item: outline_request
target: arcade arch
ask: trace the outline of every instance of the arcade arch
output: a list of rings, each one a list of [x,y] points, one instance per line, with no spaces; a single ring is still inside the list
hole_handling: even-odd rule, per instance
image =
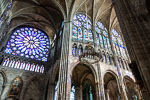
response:
[[[84,64],[78,64],[78,66],[77,64],[73,70],[72,75],[71,95],[71,100],[95,100],[97,99],[96,94],[96,89],[95,80],[96,78],[93,72],[90,67]],[[73,91],[74,89],[74,93],[73,95]]]

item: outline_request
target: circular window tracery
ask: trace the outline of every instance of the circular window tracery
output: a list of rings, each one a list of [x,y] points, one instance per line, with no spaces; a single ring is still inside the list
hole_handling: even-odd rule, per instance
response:
[[[29,27],[23,27],[21,28],[20,28],[14,31],[11,36],[8,42],[7,41],[6,49],[3,51],[6,53],[15,55],[19,56],[23,56],[29,58],[37,60],[46,61],[47,61],[48,53],[49,55],[50,42],[47,35],[40,30],[35,28]]]

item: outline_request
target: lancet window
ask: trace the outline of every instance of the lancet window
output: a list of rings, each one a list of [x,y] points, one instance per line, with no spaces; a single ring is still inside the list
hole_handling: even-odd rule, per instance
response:
[[[72,54],[73,56],[77,56],[77,45],[74,43],[72,47]]]
[[[96,38],[97,44],[101,47],[99,48],[104,48],[108,50],[111,50],[110,39],[109,41],[108,30],[107,31],[106,27],[104,27],[104,26],[101,22],[97,22],[95,30],[96,30]]]
[[[114,49],[116,54],[120,56],[126,57],[126,52],[124,44],[120,35],[114,28],[112,31],[112,41]]]
[[[93,42],[92,28],[92,24],[90,20],[87,15],[83,14],[76,14],[75,16],[74,14],[73,21],[73,28],[72,37],[73,41],[84,42],[84,43]]]

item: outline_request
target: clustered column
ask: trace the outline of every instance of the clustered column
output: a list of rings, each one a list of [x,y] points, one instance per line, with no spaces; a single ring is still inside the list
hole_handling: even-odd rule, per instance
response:
[[[72,34],[71,35],[72,31],[72,27],[71,29],[72,22],[67,20],[65,21],[64,22],[64,28],[62,42],[62,48],[61,52],[60,67],[59,76],[58,83],[59,81],[58,90],[58,100],[69,100],[70,94],[71,83],[71,79],[70,79],[68,71],[69,67],[69,62],[71,51],[69,50],[71,47],[71,38],[70,38]]]

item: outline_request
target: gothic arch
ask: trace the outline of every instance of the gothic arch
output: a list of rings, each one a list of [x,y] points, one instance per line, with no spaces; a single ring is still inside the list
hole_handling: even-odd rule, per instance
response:
[[[77,7],[76,5],[76,8],[72,10],[70,18],[72,20],[74,15],[80,13],[86,13],[87,12],[88,14],[87,15],[89,18],[93,18],[92,17],[89,13],[90,13],[92,9],[91,8],[92,4],[94,4],[94,0],[84,0],[80,1],[76,1],[75,3],[79,3]],[[87,9],[87,11],[86,10],[86,6],[87,6],[91,9]],[[91,2],[92,2],[92,3],[91,4]],[[91,17],[89,17],[89,16],[90,16]],[[92,20],[93,19],[91,19],[91,20]]]
[[[88,96],[87,98],[86,95],[93,95],[90,97],[94,99],[92,100],[96,100],[97,97],[96,92],[97,94],[96,90],[97,88],[96,81],[97,83],[97,78],[96,78],[97,76],[93,74],[97,74],[93,71],[94,69],[95,68],[90,68],[94,66],[90,66],[84,63],[80,63],[76,65],[73,70],[72,73],[71,82],[73,87],[74,85],[75,89],[75,98],[78,100],[78,99],[80,100],[82,98],[83,100],[87,100]],[[79,90],[76,90],[77,88],[80,89],[80,92],[76,92]],[[80,97],[77,96],[80,95]]]
[[[118,82],[118,78],[116,74],[114,72],[110,71],[106,72],[104,75],[104,79],[103,77],[104,81],[104,84],[105,96],[107,99],[108,100],[118,100],[116,99],[120,98],[120,87],[118,86],[120,86]]]
[[[44,90],[47,83],[46,76],[43,78],[43,77],[39,75],[35,75],[29,79],[24,87],[24,89],[22,93],[22,97],[20,99],[24,100],[28,100],[32,99],[36,96],[35,100],[36,99],[37,100],[41,100],[43,98],[44,94]],[[35,95],[32,95],[33,94]]]
[[[0,69],[0,74],[3,76],[4,80],[4,84],[8,83],[7,82],[7,77],[5,72],[1,70]]]
[[[130,81],[135,83],[135,81],[131,76],[127,75],[126,74],[123,78],[124,81],[125,79],[125,78],[129,80],[130,80]]]
[[[119,76],[118,76],[117,72],[110,70],[106,70],[108,71],[105,71],[103,75],[103,80],[104,78],[104,76],[108,73],[112,74],[116,79],[117,80],[119,80]]]
[[[71,66],[70,72],[70,76],[72,76],[72,74],[76,66],[80,65],[78,64],[83,64],[89,68],[90,68],[90,69],[94,75],[94,76],[97,80],[97,74],[95,70],[94,66],[89,63],[85,62],[80,62],[80,61],[76,63]]]
[[[7,78],[5,72],[4,73],[1,69],[0,72],[0,98],[3,92],[4,88],[4,87],[7,82]]]
[[[137,86],[135,82],[131,77],[127,76],[125,76],[123,80],[125,85],[126,89],[127,96],[129,100],[132,99],[139,99],[139,95],[138,94],[139,91]]]

